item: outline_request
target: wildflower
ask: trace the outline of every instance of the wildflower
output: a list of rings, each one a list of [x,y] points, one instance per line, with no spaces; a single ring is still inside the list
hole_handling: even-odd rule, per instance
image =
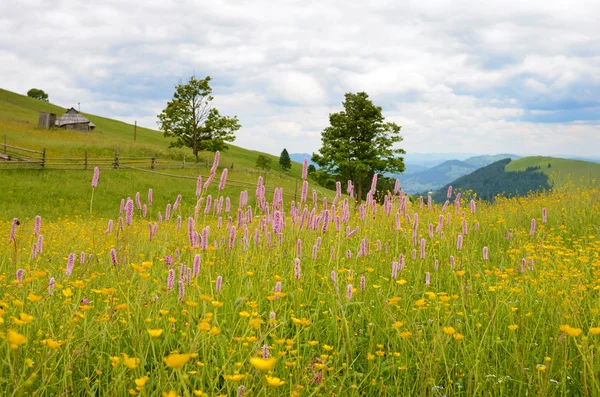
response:
[[[285,382],[283,381],[279,378],[266,375],[265,377],[267,381],[267,382],[270,386],[277,387],[282,386]]]
[[[11,349],[14,350],[18,349],[18,347],[27,343],[27,338],[23,335],[13,330],[9,330],[7,334],[7,338]]]
[[[308,158],[305,157],[303,161],[302,175],[302,179],[305,180],[307,179],[308,171]]]
[[[255,368],[259,370],[266,371],[272,370],[273,369],[275,365],[277,360],[276,358],[272,357],[266,359],[261,357],[254,357],[250,358],[250,364]]]
[[[461,340],[465,337],[463,335],[459,333],[456,333],[452,335],[455,340]]]
[[[347,294],[346,296],[347,300],[351,300],[352,296],[353,290],[352,284],[348,284],[347,289]]]
[[[143,376],[143,377],[135,379],[135,383],[138,390],[142,390],[140,389],[143,388],[149,379],[149,377],[147,376]]]
[[[300,264],[300,260],[299,258],[295,258],[294,271],[295,278],[298,280],[300,279],[301,269]]]
[[[70,253],[68,257],[68,259],[66,269],[66,275],[69,276],[72,274],[75,258],[75,254],[74,253]]]
[[[545,365],[539,364],[537,366],[538,371],[542,372],[546,371],[547,367]]]
[[[444,333],[448,335],[452,335],[456,333],[456,330],[452,327],[443,327],[442,329]]]
[[[150,336],[154,338],[157,338],[161,336],[163,332],[163,329],[148,329],[147,331]]]
[[[118,262],[117,261],[116,251],[115,248],[112,248],[110,251],[110,255],[112,263],[112,264],[116,266]]]
[[[189,354],[191,353],[186,354],[172,353],[167,357],[163,358],[163,360],[167,366],[168,366],[175,369],[183,367],[190,359],[190,358],[195,357],[198,355],[196,354]]]
[[[20,285],[21,284],[22,284],[23,279],[24,269],[18,269],[16,273],[16,279]]]
[[[562,325],[560,328],[560,330],[570,336],[575,337],[579,336],[582,332],[583,331],[579,328],[575,328],[571,327],[568,325]]]
[[[589,330],[592,335],[600,335],[600,327],[591,327]]]
[[[514,330],[518,329],[518,325],[514,324],[510,325],[509,324],[508,329],[511,331],[516,331]]]
[[[98,183],[99,177],[99,168],[97,167],[95,167],[93,172],[93,176],[91,184],[94,189],[96,188]]]
[[[392,324],[392,327],[398,329],[398,328],[402,327],[403,323],[399,321],[397,321]]]
[[[140,363],[140,359],[139,358],[131,357],[131,358],[126,354],[124,353],[122,354],[123,358],[123,363],[126,367],[130,369],[134,369],[138,367]]]
[[[222,280],[223,280],[222,276],[218,276],[216,280],[215,286],[216,292],[220,292],[222,287]]]

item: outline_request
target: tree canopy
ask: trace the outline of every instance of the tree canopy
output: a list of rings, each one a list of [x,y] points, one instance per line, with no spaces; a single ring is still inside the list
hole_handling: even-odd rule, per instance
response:
[[[279,164],[282,170],[286,171],[290,169],[292,165],[290,157],[288,151],[284,148],[282,152],[281,153],[279,160]]]
[[[316,174],[327,173],[342,181],[350,180],[357,188],[357,198],[360,202],[363,197],[363,186],[376,174],[383,174],[387,172],[404,172],[403,158],[399,156],[405,153],[404,149],[394,148],[394,144],[403,141],[399,133],[401,127],[392,122],[386,122],[382,114],[382,108],[373,104],[366,92],[360,92],[356,94],[346,93],[343,105],[344,110],[329,115],[330,124],[322,133],[322,146],[318,153],[313,153],[311,160],[321,167]]]
[[[271,167],[272,159],[268,157],[261,154],[257,158],[256,163],[256,167],[259,169],[267,170]]]
[[[196,159],[200,151],[207,151],[214,152],[228,149],[226,142],[233,142],[235,138],[235,132],[241,128],[237,116],[231,117],[222,116],[217,109],[212,107],[212,90],[209,84],[211,80],[210,76],[200,80],[193,75],[187,83],[176,85],[173,99],[167,103],[166,108],[158,115],[160,128],[166,137],[175,137],[175,141],[171,142],[170,147],[187,147],[191,148]]]
[[[36,99],[41,100],[47,102],[49,101],[49,97],[47,93],[40,89],[35,88],[31,88],[27,93],[27,96]]]

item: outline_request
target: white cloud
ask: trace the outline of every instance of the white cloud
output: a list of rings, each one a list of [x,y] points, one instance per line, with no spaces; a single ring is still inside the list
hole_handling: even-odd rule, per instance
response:
[[[420,2],[359,1],[306,3],[301,1],[182,1],[175,3],[158,0],[98,0],[91,8],[87,3],[62,0],[9,0],[0,2],[0,86],[22,93],[35,86],[48,91],[52,101],[68,107],[80,102],[87,111],[156,128],[155,117],[172,95],[173,85],[192,74],[212,76],[216,104],[226,115],[238,115],[243,126],[236,144],[277,154],[286,146],[290,152],[315,152],[320,146],[320,132],[328,123],[328,113],[339,110],[345,92],[364,90],[384,109],[384,116],[403,125],[404,146],[409,151],[560,153],[593,154],[600,141],[598,121],[576,119],[582,112],[572,111],[571,106],[600,106],[600,28],[597,23],[600,7],[597,0],[479,2],[471,0]],[[539,118],[564,115],[565,123],[535,123],[524,121],[529,114]]]

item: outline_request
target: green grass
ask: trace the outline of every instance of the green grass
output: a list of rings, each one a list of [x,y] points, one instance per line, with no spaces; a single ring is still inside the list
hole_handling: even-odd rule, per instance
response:
[[[86,150],[90,157],[113,157],[118,147],[121,156],[138,157],[152,156],[181,160],[185,157],[188,162],[193,159],[191,149],[185,148],[169,149],[169,139],[164,137],[160,131],[139,127],[137,129],[137,141],[133,140],[134,126],[123,122],[89,114],[82,113],[97,126],[93,132],[66,131],[61,129],[45,130],[36,129],[40,112],[54,112],[59,118],[67,109],[52,104],[37,100],[5,90],[0,89],[0,140],[6,134],[8,144],[37,150],[46,149],[49,157],[83,157]],[[243,148],[229,144],[229,149],[221,153],[221,162],[223,166],[243,169],[255,167],[257,156],[262,154],[272,159],[272,172],[279,172],[278,165],[279,157]],[[292,169],[285,174],[293,178],[301,178],[301,164],[293,162]],[[199,156],[204,163],[212,163],[213,153],[203,152]],[[244,134],[243,128],[237,134]]]
[[[529,167],[540,167],[540,171],[549,175],[549,183],[555,187],[562,187],[571,182],[578,184],[588,185],[600,179],[600,164],[584,161],[559,158],[553,157],[534,156],[530,157],[526,157],[510,162],[505,168],[506,172],[517,171],[523,171]],[[550,163],[551,167],[547,167]]]
[[[133,140],[133,125],[97,116],[85,115],[98,126],[92,133],[58,129],[44,130],[36,128],[40,111],[53,112],[60,116],[66,110],[57,106],[0,89],[0,144],[5,134],[9,145],[38,150],[45,149],[48,158],[69,157],[83,159],[86,151],[89,157],[113,158],[118,147],[121,157],[155,157],[181,161],[185,158],[192,169],[157,169],[156,172],[194,177],[200,174],[206,179],[208,172],[207,165],[212,165],[213,153],[201,153],[201,164],[195,166],[190,149],[184,148],[169,149],[169,140],[158,131],[137,127],[137,141]],[[0,212],[0,219],[8,219],[42,213],[51,218],[80,216],[89,211],[88,204],[80,198],[89,196],[92,170],[0,170],[0,202],[9,210]],[[102,217],[114,217],[121,198],[133,197],[138,191],[144,196],[148,189],[153,186],[163,212],[167,201],[172,203],[178,193],[185,195],[184,205],[194,206],[195,179],[181,179],[134,170],[103,170],[100,177],[103,182],[98,189],[105,190],[104,194],[98,194],[94,206],[95,215]],[[261,154],[271,157],[274,165],[278,165],[278,157],[229,145],[229,149],[221,153],[220,168],[229,168],[228,183],[223,194],[237,199],[241,190],[248,190],[252,198],[259,174],[254,169],[256,158]],[[300,188],[301,164],[295,162],[289,172],[282,173],[274,166],[269,173],[261,173],[266,180],[267,196],[270,202],[274,187],[282,187],[285,195],[290,199]],[[209,193],[215,195],[221,170],[220,169]],[[331,191],[320,187],[315,187],[319,194],[331,196]]]

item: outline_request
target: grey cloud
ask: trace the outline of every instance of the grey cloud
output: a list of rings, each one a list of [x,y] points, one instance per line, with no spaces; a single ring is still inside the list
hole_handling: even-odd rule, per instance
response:
[[[551,112],[569,112],[563,101],[587,95],[581,87],[590,86],[589,95],[595,96],[600,79],[599,4],[596,0],[486,2],[445,0],[422,2],[356,1],[337,2],[267,1],[131,1],[107,0],[76,2],[61,0],[6,0],[0,3],[0,74],[3,88],[24,92],[35,85],[44,88],[57,103],[68,106],[81,100],[87,111],[140,123],[155,129],[155,116],[171,96],[174,84],[192,74],[213,76],[217,104],[225,114],[237,114],[243,126],[237,144],[278,154],[283,145],[294,146],[294,151],[313,152],[320,147],[319,132],[327,125],[329,112],[338,111],[345,92],[365,90],[384,109],[386,117],[403,124],[404,146],[408,151],[517,151],[546,153],[573,152],[589,153],[599,143],[597,123],[579,123],[574,112],[567,123],[535,123],[520,121],[528,111],[540,108],[539,98],[553,99]]]

